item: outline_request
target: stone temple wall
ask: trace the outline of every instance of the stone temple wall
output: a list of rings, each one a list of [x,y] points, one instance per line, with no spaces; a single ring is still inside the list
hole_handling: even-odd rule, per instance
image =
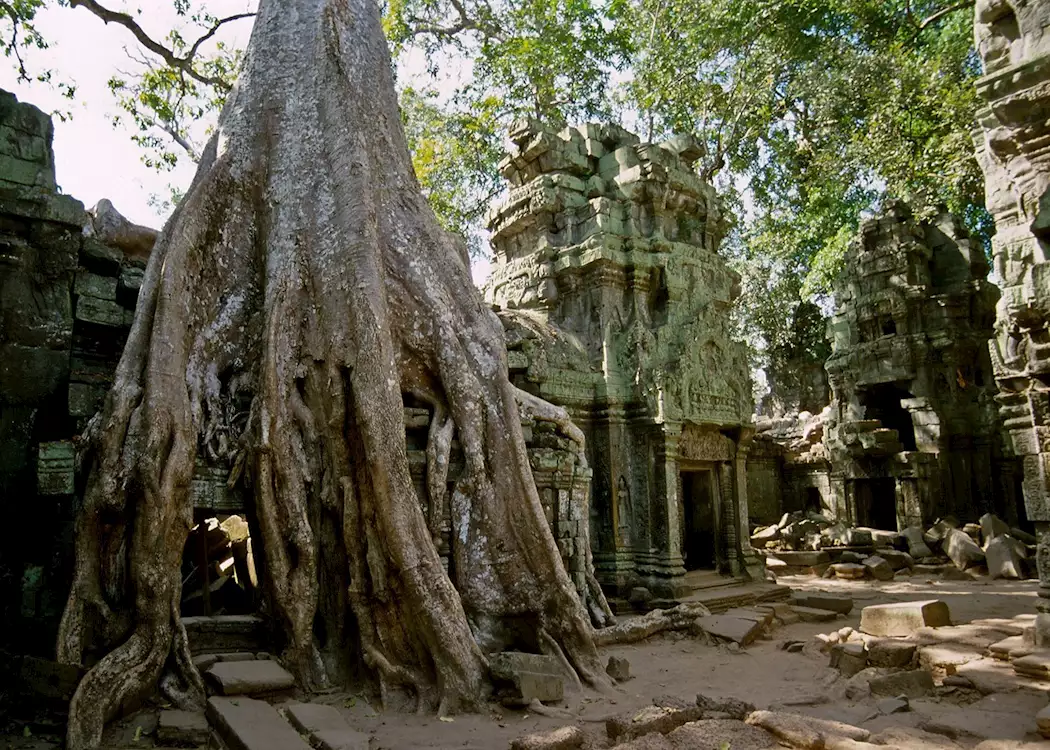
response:
[[[127,335],[145,262],[142,243],[113,242],[114,229],[127,230],[126,224],[106,201],[89,214],[79,202],[57,190],[51,144],[53,128],[49,117],[31,105],[18,103],[13,95],[0,90],[0,502],[7,536],[0,549],[0,618],[5,623],[0,647],[17,642],[22,650],[50,653],[72,572],[71,518],[75,493],[74,441],[102,400]]]
[[[888,528],[927,524],[943,513],[973,519],[990,510],[1017,522],[1010,482],[999,481],[1009,471],[1000,459],[991,362],[986,351],[999,291],[985,279],[988,269],[982,249],[947,214],[930,221],[918,221],[904,203],[891,203],[881,215],[865,222],[846,255],[845,266],[835,285],[836,311],[828,326],[833,352],[826,364],[834,396],[825,424],[824,441],[830,461],[835,517],[861,525]]]
[[[985,71],[976,88],[985,105],[978,113],[977,156],[985,175],[987,207],[995,218],[994,265],[1003,292],[997,307],[992,355],[999,392],[997,399],[1010,450],[1022,460],[1024,506],[1029,520],[1035,524],[1040,541],[1038,560],[1043,607],[1050,612],[1050,349],[1050,153],[1050,4],[1017,0],[977,0],[975,12],[975,40]],[[1042,614],[1045,644],[1050,644],[1050,614]]]
[[[733,340],[728,316],[740,283],[718,251],[728,225],[714,188],[697,177],[691,166],[702,152],[693,138],[679,135],[661,144],[645,143],[620,127],[590,124],[554,132],[531,120],[511,128],[512,150],[500,167],[511,186],[509,197],[491,211],[489,218],[495,262],[485,293],[505,323],[513,379],[518,386],[565,408],[585,434],[593,476],[590,507],[591,543],[598,579],[613,595],[644,585],[658,598],[683,594],[686,567],[710,567],[733,573],[762,574],[748,539],[747,483],[744,468],[751,435],[751,386],[744,345]]]

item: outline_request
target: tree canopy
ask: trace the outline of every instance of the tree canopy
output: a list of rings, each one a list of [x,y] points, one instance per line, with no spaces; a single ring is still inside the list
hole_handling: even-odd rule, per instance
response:
[[[775,366],[773,353],[792,335],[790,321],[800,301],[826,299],[845,248],[861,217],[887,195],[907,199],[920,216],[943,206],[960,215],[982,241],[992,233],[972,144],[979,63],[972,45],[972,3],[941,0],[503,0],[390,0],[384,7],[384,29],[401,73],[401,110],[418,180],[444,226],[464,236],[474,255],[485,254],[482,227],[485,209],[503,187],[497,172],[503,134],[511,122],[526,115],[553,125],[589,120],[618,121],[654,141],[675,132],[693,132],[707,147],[697,169],[720,187],[738,218],[728,249],[743,277],[742,328],[755,346],[756,364]],[[251,14],[219,11],[220,0],[207,6],[172,0],[185,27],[153,40],[137,24],[133,13],[114,12],[93,0],[70,0],[106,20],[125,25],[143,50],[139,72],[110,81],[122,117],[132,125],[147,162],[161,170],[199,154],[200,122],[211,123],[237,75],[241,51],[222,42],[220,29]],[[33,29],[33,16],[46,0],[0,0],[0,12],[9,27],[4,48],[28,76],[20,50],[48,43]]]

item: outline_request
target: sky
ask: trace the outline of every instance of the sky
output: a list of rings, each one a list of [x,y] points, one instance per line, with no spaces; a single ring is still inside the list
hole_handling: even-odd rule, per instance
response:
[[[53,144],[57,181],[62,191],[78,199],[88,208],[107,197],[124,216],[137,223],[159,228],[168,215],[151,205],[151,197],[167,198],[170,185],[186,188],[192,180],[195,165],[183,159],[173,172],[160,173],[142,163],[142,151],[131,139],[132,132],[123,124],[114,126],[112,118],[120,112],[106,83],[112,76],[139,68],[127,52],[141,53],[130,33],[122,27],[105,24],[90,11],[49,4],[37,14],[36,27],[51,46],[46,50],[32,50],[24,57],[31,75],[51,69],[54,81],[75,84],[77,94],[72,101],[63,97],[57,86],[19,81],[13,60],[0,60],[0,88],[13,92],[21,101],[31,103],[48,113],[69,113],[69,119],[53,117],[55,132]],[[144,0],[135,6],[143,11],[136,16],[139,23],[153,38],[160,39],[178,22],[171,0]],[[243,46],[247,43],[252,24],[251,19],[234,24],[218,38]],[[224,0],[212,4],[215,13],[225,15],[253,9],[255,0]],[[422,73],[423,60],[408,58],[398,75],[411,77]],[[490,264],[485,259],[474,262],[474,280],[480,285],[488,275]],[[107,8],[127,10],[122,0],[111,0]]]

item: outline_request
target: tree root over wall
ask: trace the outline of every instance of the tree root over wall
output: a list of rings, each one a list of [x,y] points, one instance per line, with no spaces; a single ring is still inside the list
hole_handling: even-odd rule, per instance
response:
[[[268,606],[287,638],[282,660],[308,690],[371,674],[386,703],[447,712],[476,708],[489,696],[486,653],[510,646],[556,653],[588,684],[606,685],[586,613],[564,569],[532,482],[499,322],[474,290],[468,268],[427,207],[412,173],[376,4],[370,0],[262,0],[242,73],[188,192],[160,236],[149,261],[131,333],[105,405],[87,433],[87,483],[76,526],[77,569],[60,630],[58,657],[66,663],[93,663],[70,704],[68,750],[97,747],[106,721],[160,685],[177,705],[199,705],[205,695],[179,617],[181,555],[192,520],[190,484],[198,454],[228,463],[232,480],[247,489],[261,533],[261,569]],[[402,414],[405,393],[433,408],[427,470],[443,477],[453,434],[461,445],[466,466],[446,499],[441,481],[428,481],[428,502],[449,502],[452,522],[452,560],[446,573],[410,478]]]

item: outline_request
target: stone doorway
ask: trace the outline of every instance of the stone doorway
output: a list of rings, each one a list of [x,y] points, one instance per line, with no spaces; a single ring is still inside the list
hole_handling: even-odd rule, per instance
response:
[[[892,477],[853,479],[857,526],[861,526],[887,530],[897,530],[896,480]]]
[[[718,564],[719,493],[714,470],[709,468],[681,470],[680,474],[683,510],[683,538],[682,551],[686,570],[715,570]]]

